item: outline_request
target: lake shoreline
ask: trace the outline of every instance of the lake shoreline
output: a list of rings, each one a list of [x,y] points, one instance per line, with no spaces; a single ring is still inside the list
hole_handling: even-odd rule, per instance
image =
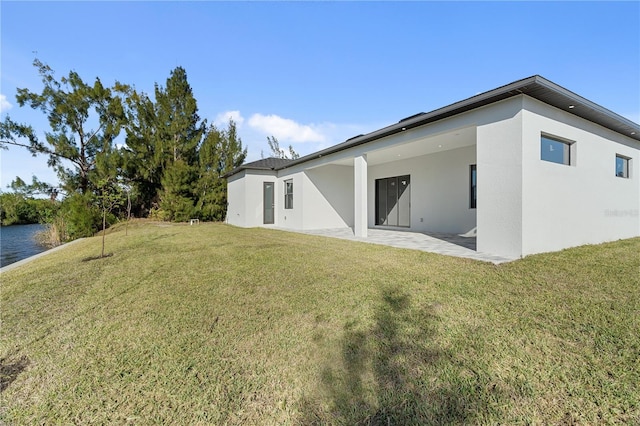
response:
[[[0,227],[0,268],[7,266],[11,264],[49,249],[46,245],[40,243],[36,237],[40,233],[46,230],[47,225],[43,224],[16,224],[12,225],[5,225]]]
[[[21,266],[30,262],[36,259],[55,252],[59,250],[70,246],[77,242],[84,240],[86,238],[80,238],[69,242],[52,248],[20,260],[16,262],[12,263],[0,268],[0,273],[3,273]]]

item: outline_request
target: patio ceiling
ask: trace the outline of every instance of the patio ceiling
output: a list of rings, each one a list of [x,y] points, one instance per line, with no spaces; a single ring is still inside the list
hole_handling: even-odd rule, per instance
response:
[[[367,155],[367,163],[370,166],[416,157],[474,145],[476,144],[476,126],[458,129],[449,132],[429,137],[422,137],[410,140],[408,142],[368,152]],[[330,163],[336,165],[353,166],[353,155],[345,155],[344,157]],[[410,136],[411,129],[406,133]],[[347,154],[347,150],[343,153]]]

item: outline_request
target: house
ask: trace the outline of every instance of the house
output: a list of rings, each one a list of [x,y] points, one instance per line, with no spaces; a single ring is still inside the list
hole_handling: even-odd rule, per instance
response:
[[[412,232],[434,232],[475,235],[478,252],[513,258],[581,245],[640,236],[640,125],[598,105],[540,76],[535,75],[427,113],[420,113],[368,134],[356,136],[342,143],[295,160],[269,158],[242,165],[228,174],[228,223],[243,227],[270,226],[295,230],[305,230],[350,227],[357,237],[365,238],[369,228],[397,229]]]

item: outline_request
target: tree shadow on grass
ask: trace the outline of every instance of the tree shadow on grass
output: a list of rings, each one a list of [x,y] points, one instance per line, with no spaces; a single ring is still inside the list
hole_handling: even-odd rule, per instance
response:
[[[87,257],[82,259],[82,262],[87,262],[102,259],[111,257],[115,254],[113,253],[105,253],[104,256],[99,255],[95,256]]]
[[[374,323],[369,329],[359,330],[356,323],[346,323],[341,341],[341,361],[321,367],[320,382],[316,394],[303,398],[299,405],[299,424],[392,425],[416,425],[476,423],[496,405],[491,403],[501,398],[498,391],[490,386],[490,381],[478,374],[472,366],[465,366],[449,352],[438,347],[436,340],[439,320],[437,316],[439,305],[413,306],[408,295],[393,289],[383,291],[380,303],[374,314]]]
[[[24,371],[29,364],[29,359],[25,356],[23,356],[18,359],[14,361],[12,361],[6,358],[0,358],[0,392],[3,392],[18,376],[23,371]]]

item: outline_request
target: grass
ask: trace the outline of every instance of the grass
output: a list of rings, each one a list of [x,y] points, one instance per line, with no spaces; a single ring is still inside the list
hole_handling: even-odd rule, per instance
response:
[[[99,260],[100,237],[89,239],[2,274],[0,353],[1,397],[0,424],[71,423],[184,424],[640,424],[640,238],[540,255],[500,266],[427,253],[263,229],[240,229],[220,224],[180,225],[136,222],[125,237],[123,227],[107,234],[108,257]]]

